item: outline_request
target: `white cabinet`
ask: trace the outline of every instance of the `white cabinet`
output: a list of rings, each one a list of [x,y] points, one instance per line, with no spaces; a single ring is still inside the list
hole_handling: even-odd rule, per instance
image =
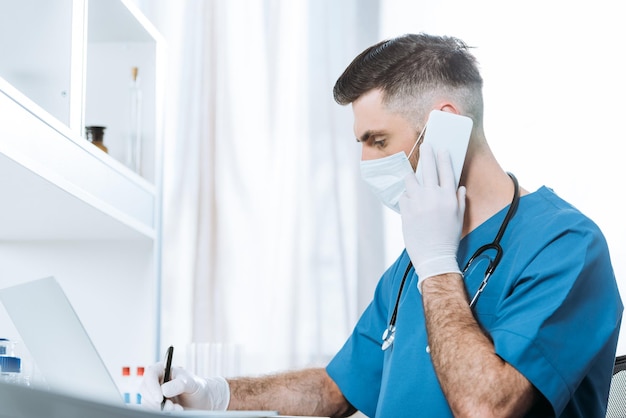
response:
[[[140,366],[155,359],[159,342],[161,203],[161,185],[162,41],[158,33],[133,4],[123,0],[0,0],[0,287],[52,275],[60,282],[113,376],[119,382],[122,366]],[[127,141],[135,123],[130,120],[132,67],[137,67],[141,99],[141,172],[124,165]],[[104,140],[108,154],[84,139],[85,125],[106,125]],[[20,338],[0,305],[0,337]]]

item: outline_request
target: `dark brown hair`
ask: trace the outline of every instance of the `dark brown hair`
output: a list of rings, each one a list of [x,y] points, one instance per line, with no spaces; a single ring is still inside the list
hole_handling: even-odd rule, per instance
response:
[[[383,41],[366,49],[353,60],[336,82],[333,92],[335,101],[340,104],[345,105],[353,102],[366,93],[374,89],[381,89],[384,94],[384,101],[387,105],[396,107],[401,111],[407,111],[406,106],[420,107],[432,92],[443,92],[456,98],[469,114],[482,118],[482,80],[475,57],[469,51],[469,47],[462,41],[454,37],[429,35],[423,34],[409,34]]]

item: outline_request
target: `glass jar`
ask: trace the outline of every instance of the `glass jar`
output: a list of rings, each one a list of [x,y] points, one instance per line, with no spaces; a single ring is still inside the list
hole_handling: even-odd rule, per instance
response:
[[[104,130],[107,128],[103,126],[86,126],[85,129],[86,139],[99,148],[105,152],[108,152],[108,148],[103,144]]]

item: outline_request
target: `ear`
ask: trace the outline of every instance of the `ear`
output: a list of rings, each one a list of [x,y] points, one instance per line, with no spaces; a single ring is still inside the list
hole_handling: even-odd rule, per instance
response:
[[[454,104],[447,102],[445,102],[440,104],[437,108],[442,111],[456,114],[460,114],[460,113]]]

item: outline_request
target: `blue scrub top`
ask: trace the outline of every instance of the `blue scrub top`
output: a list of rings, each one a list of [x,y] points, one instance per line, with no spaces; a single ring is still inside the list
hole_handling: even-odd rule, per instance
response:
[[[523,374],[548,400],[552,410],[537,412],[537,416],[583,417],[604,417],[623,308],[616,283],[606,242],[599,228],[590,220],[547,188],[543,187],[534,193],[524,196],[502,239],[503,257],[475,307],[475,316],[494,342],[496,353]],[[417,288],[417,277],[413,269],[409,274],[398,308],[395,343],[386,351],[381,351],[382,335],[390,320],[404,272],[410,260],[405,250],[380,279],[373,300],[362,315],[351,336],[326,369],[351,404],[369,417],[447,417],[452,415],[440,386],[427,350],[427,337],[421,296]],[[457,258],[462,268],[477,248],[493,240],[505,216],[506,207],[462,239]],[[464,276],[468,294],[473,295],[483,277],[489,259],[485,257],[474,263]]]

